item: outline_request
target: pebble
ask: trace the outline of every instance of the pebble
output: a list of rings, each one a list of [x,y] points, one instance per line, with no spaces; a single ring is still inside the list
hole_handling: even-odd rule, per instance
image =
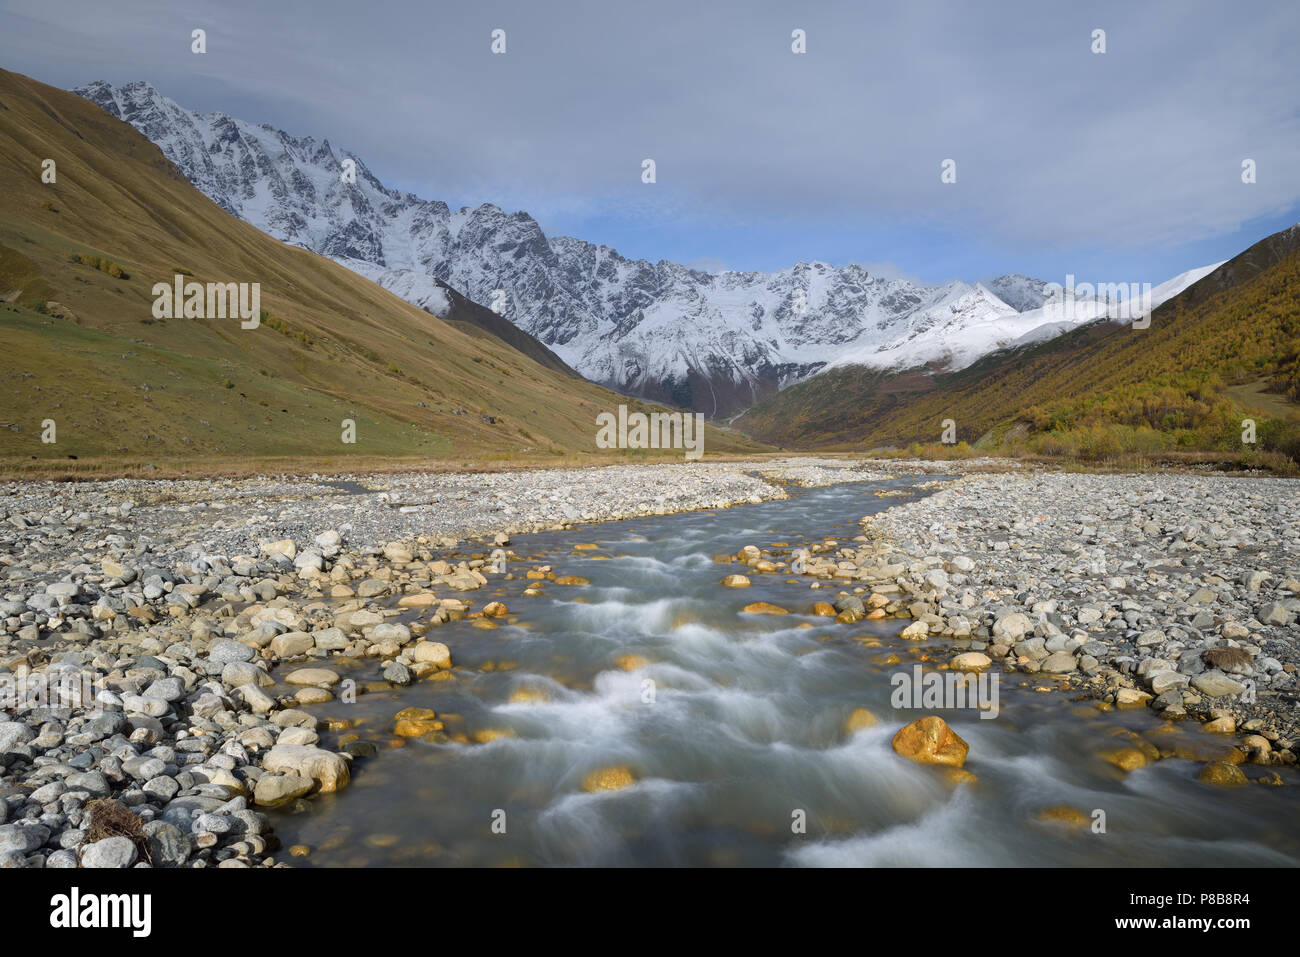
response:
[[[113,836],[85,845],[81,848],[81,866],[85,868],[125,868],[131,866],[137,859],[136,845],[129,837]]]

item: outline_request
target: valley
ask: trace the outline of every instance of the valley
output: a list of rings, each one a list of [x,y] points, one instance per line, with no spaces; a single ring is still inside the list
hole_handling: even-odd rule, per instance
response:
[[[232,0],[220,10],[17,2],[0,14],[0,299],[0,865],[6,909],[61,934],[87,913],[95,930],[188,942],[218,899],[243,911],[264,901],[341,948],[374,929],[368,908],[334,907],[338,868],[366,869],[362,900],[407,901],[411,879],[388,868],[549,868],[548,885],[588,868],[1087,867],[1083,896],[1042,891],[1004,908],[1029,935],[1138,927],[1131,915],[1199,901],[1242,908],[1206,927],[1290,926],[1284,887],[1268,869],[1300,866],[1300,188],[1292,73],[1293,6],[1183,10],[1165,0],[1104,10],[1105,30],[1042,4],[833,6],[595,5],[571,13],[505,0],[492,12],[450,4],[341,9]],[[899,927],[932,920],[936,898],[866,874]],[[266,936],[222,915],[214,941],[259,947]]]

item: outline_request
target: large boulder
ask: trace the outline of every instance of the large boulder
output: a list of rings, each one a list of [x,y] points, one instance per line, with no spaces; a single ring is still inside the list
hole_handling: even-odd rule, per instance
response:
[[[320,748],[306,745],[277,745],[266,753],[262,763],[267,770],[309,778],[316,782],[322,792],[332,792],[344,788],[350,781],[350,770],[347,760],[340,755]]]
[[[37,734],[25,723],[14,721],[0,722],[0,754],[10,751],[17,745],[24,744],[34,739]]]
[[[312,778],[293,774],[268,774],[258,780],[254,793],[254,800],[259,806],[277,807],[309,793],[315,786],[315,782]]]
[[[449,650],[444,643],[432,641],[419,641],[411,651],[412,659],[416,662],[429,663],[440,669],[447,669],[451,667],[451,658]]]
[[[992,662],[988,655],[981,652],[964,652],[954,657],[950,663],[950,668],[957,671],[970,672],[982,672],[991,666]]]
[[[1191,682],[1193,687],[1208,697],[1238,696],[1245,691],[1245,685],[1219,672],[1205,672],[1205,673],[1193,676]]]
[[[247,662],[252,660],[255,653],[253,648],[240,642],[228,640],[214,642],[208,653],[210,661],[222,667],[232,661]]]
[[[1222,787],[1235,787],[1247,784],[1248,780],[1240,769],[1233,764],[1222,761],[1208,763],[1197,776],[1199,781]]]
[[[120,869],[130,867],[137,859],[137,850],[135,844],[130,838],[122,836],[112,836],[83,846],[81,850],[81,867],[86,868]]]
[[[992,633],[994,638],[1006,638],[1013,642],[1019,641],[1032,630],[1032,622],[1024,613],[1011,613],[1003,616],[995,622]]]
[[[905,726],[897,732],[892,741],[893,749],[902,756],[920,763],[945,765],[962,768],[970,746],[954,732],[943,719],[937,716],[926,716]]]
[[[281,658],[288,658],[306,654],[315,647],[315,637],[303,631],[292,631],[278,635],[270,641],[270,647],[273,653]]]
[[[321,687],[327,687],[338,683],[340,679],[338,674],[334,670],[323,668],[301,668],[287,674],[284,679],[289,684],[298,686]]]

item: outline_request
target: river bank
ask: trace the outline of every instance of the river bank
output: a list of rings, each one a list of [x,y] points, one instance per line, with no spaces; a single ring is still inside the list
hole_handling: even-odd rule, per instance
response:
[[[874,548],[861,556],[856,573],[816,566],[838,580],[887,581],[905,587],[910,615],[951,642],[966,667],[985,668],[985,658],[1010,671],[1049,676],[1117,707],[1149,707],[1165,718],[1205,720],[1220,733],[1248,732],[1239,742],[1250,760],[1264,765],[1295,764],[1300,732],[1300,481],[1176,475],[1092,475],[1032,473],[967,476],[925,498],[863,521]],[[891,575],[890,564],[907,563],[906,574]]]

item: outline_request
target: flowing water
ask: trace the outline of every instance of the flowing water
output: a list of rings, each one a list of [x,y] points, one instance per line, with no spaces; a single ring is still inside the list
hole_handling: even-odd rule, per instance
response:
[[[793,491],[791,500],[524,536],[513,541],[512,581],[490,574],[491,586],[466,597],[507,602],[512,615],[493,631],[466,621],[448,623],[428,635],[450,646],[458,676],[309,709],[355,723],[348,731],[322,733],[324,747],[335,747],[344,732],[378,744],[379,756],[358,760],[348,789],[312,799],[309,813],[274,812],[281,841],[313,849],[300,865],[558,866],[563,865],[1294,865],[1300,862],[1300,774],[1285,768],[1284,785],[1219,789],[1194,780],[1201,764],[1172,757],[1126,775],[1095,756],[1133,731],[1206,749],[1224,742],[1193,727],[1166,728],[1147,710],[1103,712],[1034,676],[1004,675],[996,719],[981,719],[975,710],[915,711],[892,708],[890,677],[950,641],[934,638],[919,646],[897,637],[905,620],[840,624],[808,614],[815,600],[832,597],[839,588],[812,589],[788,575],[750,573],[752,588],[723,588],[722,575],[747,569],[715,563],[712,555],[752,544],[801,546],[828,539],[851,543],[861,516],[925,493],[893,480]],[[896,729],[926,713],[940,713],[970,745],[966,767],[978,780],[960,784],[941,768],[913,763],[892,752]],[[434,709],[458,743],[393,738],[393,715],[408,706]],[[540,563],[591,580],[586,588],[544,584],[544,596],[524,597],[524,571]],[[622,790],[587,793],[581,785],[589,772],[612,766],[629,767],[638,781]],[[1040,821],[1039,812],[1055,805],[1076,808],[1105,829]],[[844,722],[857,707],[879,716],[877,725],[849,734]],[[762,599],[791,609],[790,615],[743,615],[742,606]],[[359,684],[374,675],[374,661],[356,663]],[[470,743],[483,731],[507,733],[485,743]]]

